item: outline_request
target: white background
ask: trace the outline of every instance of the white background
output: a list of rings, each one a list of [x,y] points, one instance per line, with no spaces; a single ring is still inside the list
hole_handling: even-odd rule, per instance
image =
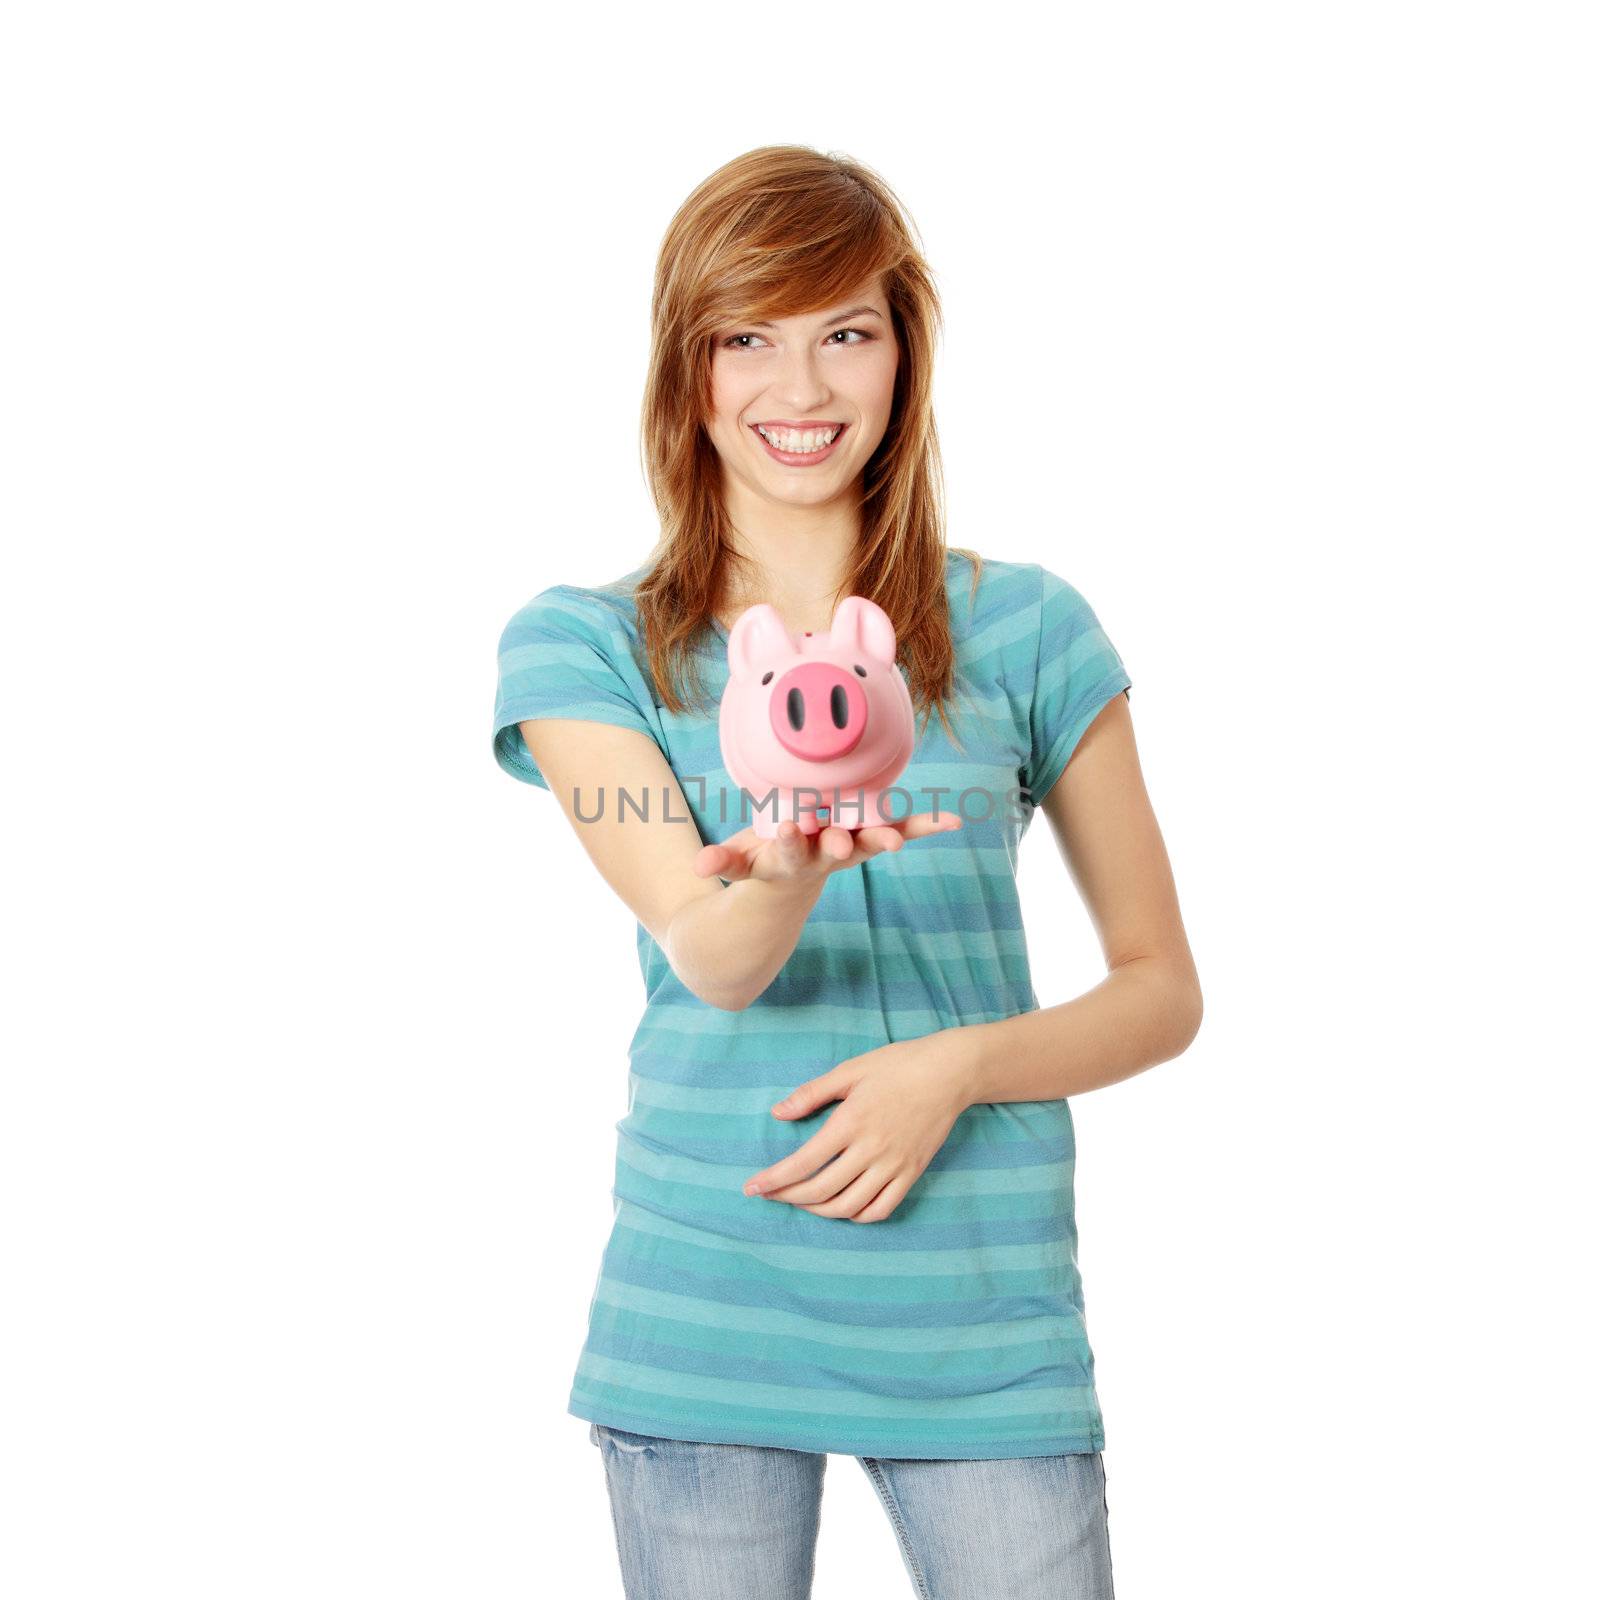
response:
[[[489,755],[495,642],[510,613],[551,582],[600,583],[640,562],[655,534],[636,449],[653,254],[674,208],[711,169],[756,144],[796,141],[857,156],[889,179],[919,224],[949,315],[936,392],[955,543],[1055,569],[1087,595],[1131,670],[1135,724],[1208,999],[1204,1031],[1185,1058],[1077,1101],[1080,1250],[1102,1402],[1118,1598],[1588,1594],[1593,1503],[1594,785],[1591,560],[1596,537],[1596,59],[1576,6],[1349,3],[1011,9],[663,8],[275,4],[18,7],[0,38],[3,332],[8,1004],[2,1144],[4,1588],[10,1596],[619,1596],[600,1457],[564,1407],[605,1234],[627,1042],[641,1001],[630,914],[598,882],[551,797],[506,778]],[[829,1599],[910,1592],[889,1525],[856,1464],[831,1458],[816,1593]],[[1042,822],[1028,835],[1024,890],[1040,1002],[1068,1000],[1100,977],[1093,935]]]

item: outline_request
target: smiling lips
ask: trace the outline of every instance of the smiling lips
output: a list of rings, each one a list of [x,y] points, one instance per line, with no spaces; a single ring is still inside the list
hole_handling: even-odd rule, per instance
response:
[[[831,422],[802,424],[784,422],[780,423],[759,423],[751,425],[769,455],[783,464],[799,466],[816,464],[830,456],[849,425]]]

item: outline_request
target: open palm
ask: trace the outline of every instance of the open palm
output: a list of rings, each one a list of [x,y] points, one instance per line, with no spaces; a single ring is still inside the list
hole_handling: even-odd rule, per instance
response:
[[[877,854],[897,852],[913,839],[960,829],[963,819],[955,812],[945,812],[936,817],[928,813],[914,814],[854,831],[835,825],[826,826],[813,835],[804,835],[793,818],[783,820],[775,837],[761,839],[751,825],[721,843],[706,845],[695,859],[694,870],[701,877],[716,876],[731,882],[749,878],[764,880],[791,879],[848,869]]]

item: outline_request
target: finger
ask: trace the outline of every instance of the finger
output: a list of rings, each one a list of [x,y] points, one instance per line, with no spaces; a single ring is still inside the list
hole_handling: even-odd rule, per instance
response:
[[[918,1175],[909,1173],[893,1178],[872,1202],[855,1214],[853,1220],[859,1223],[879,1222],[884,1220],[896,1210]]]
[[[810,862],[812,849],[810,841],[793,818],[781,821],[776,838],[776,843],[779,861],[786,872],[797,872]]]
[[[940,812],[936,818],[932,813],[912,814],[902,819],[899,825],[906,839],[922,838],[933,834],[955,831],[963,826],[963,818],[956,812]]]
[[[753,826],[747,826],[724,839],[705,845],[696,861],[698,866],[716,851],[716,872],[719,877],[740,878],[749,876],[760,848],[765,842],[758,837]]]
[[[858,846],[868,855],[896,852],[904,846],[905,840],[899,828],[892,825],[872,825],[859,831],[857,835]]]
[[[693,870],[699,876],[705,878],[714,877],[735,880],[748,876],[749,862],[742,852],[737,851],[724,844],[712,844],[704,847],[694,859]]]
[[[819,847],[823,854],[837,862],[847,862],[855,852],[855,843],[850,830],[838,825],[830,825],[822,830],[819,836]]]
[[[744,1192],[748,1195],[763,1194],[810,1177],[825,1163],[841,1152],[847,1143],[845,1131],[838,1125],[836,1115],[830,1117],[814,1135],[796,1150],[764,1171],[756,1174],[745,1183]]]
[[[852,1182],[833,1196],[818,1203],[806,1203],[802,1206],[815,1214],[834,1217],[854,1217],[877,1199],[889,1180],[889,1175],[881,1165],[867,1165]]]
[[[868,1159],[847,1149],[814,1175],[801,1181],[766,1191],[765,1198],[799,1206],[837,1203],[842,1196],[859,1178],[868,1165]],[[881,1181],[874,1186],[873,1193],[882,1186]],[[863,1204],[871,1195],[862,1197]]]

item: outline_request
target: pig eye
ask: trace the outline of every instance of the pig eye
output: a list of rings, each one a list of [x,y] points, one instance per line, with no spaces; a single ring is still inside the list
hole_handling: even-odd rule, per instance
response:
[[[764,686],[770,683],[774,675],[773,672],[769,671],[762,677],[761,684]]]
[[[843,685],[835,685],[830,692],[830,714],[835,727],[841,730],[845,728],[848,720],[848,702]]]
[[[854,670],[860,677],[864,678],[868,675],[866,669],[858,664],[854,666]]]

